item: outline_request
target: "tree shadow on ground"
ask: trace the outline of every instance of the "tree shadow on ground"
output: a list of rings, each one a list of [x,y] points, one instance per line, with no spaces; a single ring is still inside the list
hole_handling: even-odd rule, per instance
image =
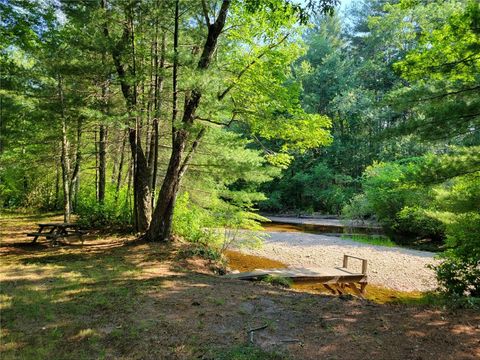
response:
[[[307,294],[276,288],[268,285],[231,280],[187,271],[186,265],[175,260],[176,250],[174,245],[142,244],[105,247],[106,239],[97,248],[63,247],[3,256],[1,277],[2,283],[2,358],[43,359],[51,358],[60,359],[215,359],[221,353],[249,341],[248,330],[266,325],[265,329],[254,332],[253,344],[268,351],[276,350],[295,359],[363,359],[373,357],[380,359],[473,359],[480,355],[479,332],[480,314],[465,310],[454,311],[397,305],[382,305],[359,299]]]

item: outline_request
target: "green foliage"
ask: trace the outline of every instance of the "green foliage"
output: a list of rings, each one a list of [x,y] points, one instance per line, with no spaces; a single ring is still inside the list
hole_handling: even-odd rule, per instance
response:
[[[445,229],[444,224],[435,216],[424,208],[420,207],[426,205],[419,202],[414,206],[405,206],[396,214],[396,223],[392,226],[392,230],[406,235],[410,235],[424,239],[425,238],[430,238],[437,241],[444,239]]]
[[[220,261],[222,258],[222,254],[213,247],[200,244],[194,244],[193,246],[183,249],[179,253],[179,257],[187,258],[194,257],[200,257],[207,260],[216,261]]]
[[[434,140],[456,137],[466,142],[478,142],[478,134],[471,130],[480,125],[480,101],[478,96],[480,87],[480,59],[478,55],[480,48],[479,24],[480,20],[480,4],[474,0],[465,1],[454,1],[418,3],[408,6],[402,1],[398,7],[392,7],[392,14],[402,14],[401,27],[408,30],[399,38],[410,37],[416,39],[416,45],[410,49],[406,56],[395,64],[395,69],[408,81],[407,86],[403,86],[392,94],[398,108],[410,109],[411,113],[407,120],[397,128],[404,133],[415,133],[425,139]],[[385,22],[393,20],[386,18]]]
[[[319,162],[315,165],[306,167],[302,161],[297,161],[279,180],[267,186],[266,189],[270,194],[270,198],[260,204],[261,209],[268,211],[272,211],[279,212],[287,210],[295,210],[338,214],[355,192],[353,180],[348,176],[335,173],[328,165],[323,162]]]
[[[354,198],[350,204],[344,207],[343,212],[344,216],[351,219],[364,219],[373,216],[398,240],[409,241],[427,238],[438,241],[443,238],[445,229],[441,221],[427,211],[428,208],[434,205],[435,196],[431,188],[406,181],[419,171],[420,164],[424,163],[425,158],[417,158],[401,163],[379,163],[367,168],[362,184],[364,193]]]
[[[215,359],[222,360],[285,360],[288,358],[283,355],[276,352],[268,352],[256,347],[249,345],[240,345],[231,349],[219,351],[215,354]]]
[[[480,278],[479,261],[470,261],[460,258],[454,254],[448,252],[443,255],[444,259],[440,265],[432,266],[435,271],[440,290],[451,296],[460,298],[465,296],[474,297],[480,297]]]
[[[365,235],[342,235],[342,238],[348,240],[354,240],[352,241],[368,244],[379,246],[393,247],[398,246],[397,244],[387,237],[383,236]]]
[[[385,22],[381,21],[387,14],[384,1],[371,0],[355,4],[355,11],[348,14],[348,22],[336,16],[315,18],[311,27],[303,35],[308,48],[305,54],[296,64],[296,75],[302,82],[302,105],[307,111],[327,115],[333,120],[331,130],[334,140],[330,146],[301,154],[297,154],[291,166],[283,171],[282,178],[265,188],[269,201],[261,205],[265,210],[274,211],[298,209],[302,211],[317,211],[337,213],[360,191],[359,181],[365,169],[375,161],[387,162],[413,156],[421,155],[430,146],[416,142],[414,138],[390,139],[382,135],[386,129],[394,128],[406,115],[394,108],[388,97],[389,92],[402,84],[402,78],[393,70],[393,64],[404,55],[413,40],[398,42],[399,35],[402,31],[394,21]],[[317,168],[321,163],[328,167],[330,174]]]
[[[111,227],[130,228],[132,224],[131,208],[128,203],[128,195],[124,188],[117,198],[113,189],[107,192],[107,196],[103,204],[98,202],[95,193],[95,189],[85,188],[80,192],[77,207],[76,205],[75,212],[78,216],[78,223],[88,228],[103,229],[106,227]]]
[[[367,169],[363,185],[364,193],[343,210],[346,215],[355,218],[367,215],[371,211],[384,226],[396,235],[396,241],[408,239],[425,238],[436,240],[445,239],[446,251],[440,255],[441,264],[432,267],[436,272],[441,291],[453,297],[469,296],[478,298],[480,286],[480,206],[479,196],[480,176],[476,171],[470,174],[472,161],[476,162],[476,157],[467,155],[471,149],[459,149],[453,148],[450,153],[434,156],[428,153],[426,156],[401,163],[389,163],[377,164]]]
[[[189,201],[189,193],[183,193],[177,198],[174,215],[173,224],[173,232],[189,241],[196,243],[214,245],[220,241],[218,233],[214,229],[215,225],[217,225],[214,215],[210,212]]]
[[[267,220],[261,216],[250,211],[245,205],[234,204],[213,198],[208,207],[203,207],[195,203],[187,192],[180,195],[177,201],[174,214],[173,228],[174,233],[193,243],[198,243],[211,248],[215,251],[220,253],[224,251],[235,242],[235,246],[257,247],[263,242],[263,237],[259,232],[262,228],[258,221]],[[242,230],[249,230],[247,234],[243,234]]]
[[[480,177],[478,173],[461,177],[454,180],[454,184],[447,190],[439,191],[439,198],[443,205],[442,211],[437,214],[438,218],[444,222],[446,227],[446,245],[448,250],[441,255],[442,263],[434,268],[442,291],[454,296],[463,296],[480,297],[480,204],[478,200],[480,183]]]
[[[262,282],[264,282],[274,286],[278,286],[284,288],[290,288],[293,284],[293,283],[292,279],[281,276],[275,275],[267,275],[266,277],[262,278]]]
[[[351,220],[360,221],[369,219],[373,219],[375,216],[375,211],[371,204],[368,200],[367,196],[363,193],[361,193],[354,196],[342,209],[342,217]]]

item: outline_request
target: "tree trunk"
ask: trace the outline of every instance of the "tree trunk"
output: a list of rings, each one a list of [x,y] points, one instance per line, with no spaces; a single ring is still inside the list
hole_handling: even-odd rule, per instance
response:
[[[75,165],[72,172],[70,180],[70,197],[75,200],[71,202],[72,212],[76,206],[78,202],[78,197],[80,180],[79,178],[81,159],[82,161],[82,126],[83,122],[80,116],[77,121],[77,138],[75,160]]]
[[[153,209],[155,199],[155,195],[157,179],[158,167],[158,156],[159,134],[159,122],[161,111],[162,102],[161,101],[161,97],[163,90],[164,79],[163,75],[159,76],[158,71],[159,68],[163,70],[165,63],[165,55],[166,39],[165,32],[163,32],[160,52],[160,61],[158,61],[158,47],[156,43],[155,50],[155,79],[154,102],[154,133],[155,139],[153,159],[152,170],[151,196],[152,206]],[[158,32],[158,24],[156,24],[156,32]]]
[[[107,130],[105,125],[100,125],[99,132],[99,155],[98,188],[98,203],[103,204],[105,200],[106,175],[106,148]]]
[[[71,213],[71,204],[70,181],[70,161],[68,152],[69,144],[67,136],[67,128],[65,111],[64,104],[64,97],[62,79],[60,75],[58,77],[58,93],[60,105],[60,111],[62,126],[61,158],[62,174],[63,196],[63,200],[64,222],[69,222]]]
[[[150,177],[150,173],[146,159],[140,143],[140,137],[135,129],[129,129],[129,139],[134,162],[133,186],[134,196],[134,210],[135,230],[138,232],[144,232],[148,229],[150,222],[152,209],[151,211]]]
[[[59,165],[58,161],[55,161],[56,165],[56,172],[55,191],[54,208],[56,211],[59,207],[60,186],[60,176]]]
[[[159,133],[158,120],[154,119],[153,123],[154,129],[153,128],[154,134],[153,132],[154,136],[153,142],[154,140],[154,145],[152,157],[152,163],[151,170],[152,168],[151,179],[151,206],[153,207],[154,205],[156,185],[157,174],[158,170],[158,151]]]
[[[134,114],[137,107],[137,92],[136,71],[134,26],[133,15],[131,11],[126,9],[126,20],[123,25],[123,33],[121,38],[115,45],[111,47],[111,54],[120,82],[122,92],[130,118],[135,121],[136,127],[129,129],[129,140],[131,149],[134,168],[133,180],[134,204],[134,226],[136,231],[143,232],[148,228],[151,219],[150,178],[148,166],[145,155],[142,149],[139,132],[138,117]],[[126,51],[129,46],[132,53],[132,66],[125,66],[121,55]],[[104,25],[104,35],[110,42],[109,35],[109,30],[106,22]],[[102,0],[102,8],[106,9],[108,8],[106,0]],[[131,79],[127,79],[130,75]]]
[[[116,187],[115,196],[115,202],[117,202],[122,181],[122,176],[124,160],[125,154],[124,156],[125,151],[127,132],[125,132],[123,137],[121,150],[120,155],[120,159],[118,167],[118,175]]]
[[[173,211],[173,206],[179,186],[182,163],[182,157],[184,153],[188,137],[188,131],[181,130],[177,132],[172,148],[172,153],[164,180],[160,190],[155,210],[153,214],[151,223],[145,237],[150,241],[168,241],[170,236],[171,223]]]
[[[97,203],[98,201],[98,167],[99,169],[98,162],[98,155],[99,151],[98,150],[98,145],[97,132],[98,131],[94,130],[94,135],[95,155],[95,193]]]

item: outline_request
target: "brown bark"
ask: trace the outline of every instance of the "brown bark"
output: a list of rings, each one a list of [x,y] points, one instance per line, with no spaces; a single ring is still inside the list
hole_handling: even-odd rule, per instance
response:
[[[121,150],[120,151],[120,158],[118,166],[118,174],[116,186],[115,197],[115,202],[117,202],[122,181],[122,177],[123,167],[125,155],[125,149],[127,136],[127,132],[125,132],[123,137]]]
[[[140,143],[138,133],[135,129],[129,129],[129,139],[134,160],[133,188],[134,194],[134,208],[135,230],[138,232],[145,232],[148,228],[150,223],[151,215],[150,173],[145,156]]]
[[[159,76],[158,71],[159,69],[163,70],[165,66],[166,37],[164,31],[162,34],[160,53],[160,59],[158,59],[158,46],[155,47],[155,80],[154,103],[154,132],[155,140],[153,157],[151,186],[152,206],[153,209],[155,198],[155,193],[157,184],[158,162],[159,131],[159,123],[161,112],[162,103],[161,98],[163,92],[164,80],[163,74]],[[158,23],[157,25],[156,31],[158,31]]]
[[[79,183],[80,181],[79,176],[82,157],[82,128],[83,122],[80,116],[77,121],[77,140],[76,144],[75,165],[71,174],[70,189],[70,197],[76,201],[70,201],[71,205],[75,204],[75,207],[78,202]],[[73,211],[73,205],[72,208]]]
[[[105,200],[106,175],[106,148],[107,134],[107,130],[105,125],[100,125],[99,132],[99,160],[98,183],[98,203],[103,204]]]
[[[63,212],[64,222],[69,222],[71,213],[70,178],[70,162],[69,155],[68,151],[69,145],[67,134],[67,128],[65,111],[64,96],[63,86],[62,79],[60,75],[58,75],[58,81],[57,86],[58,94],[60,105],[60,110],[62,129],[61,156],[62,177],[63,193]]]
[[[168,241],[170,235],[169,230],[171,227],[171,213],[173,213],[173,203],[175,199],[178,188],[180,177],[180,173],[182,157],[184,152],[188,137],[188,132],[183,130],[182,130],[177,133],[172,148],[172,152],[166,174],[161,188],[159,194],[156,206],[149,229],[146,234],[146,239],[153,241]]]
[[[154,142],[154,146],[153,150],[152,159],[151,170],[152,168],[151,179],[151,196],[152,208],[154,205],[155,193],[157,176],[158,166],[158,151],[159,135],[159,131],[158,120],[154,118],[153,127],[153,137],[152,141]]]
[[[54,208],[57,209],[58,209],[59,203],[60,185],[60,176],[59,165],[58,161],[55,161],[56,165],[56,176],[55,187],[55,191]]]

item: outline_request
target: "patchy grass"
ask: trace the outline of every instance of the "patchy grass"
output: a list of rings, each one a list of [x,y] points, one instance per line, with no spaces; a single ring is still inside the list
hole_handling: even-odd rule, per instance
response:
[[[253,346],[247,345],[240,345],[231,349],[223,350],[216,352],[213,358],[217,360],[287,360],[286,356],[276,352],[265,351],[259,348]]]
[[[22,234],[35,226],[36,218],[0,219],[0,226],[4,235],[0,249],[1,314],[0,359],[266,359],[368,358],[372,356],[392,360],[411,358],[471,359],[480,357],[479,331],[480,313],[461,309],[454,313],[438,308],[383,304],[352,298],[343,298],[298,292],[260,284],[224,279],[212,275],[212,262],[199,257],[183,258],[178,253],[193,255],[186,244],[150,244],[132,242],[133,238],[128,236],[89,236],[82,247],[79,243],[53,248],[44,243],[34,246],[23,246],[27,240]],[[254,346],[246,346],[248,330],[264,324],[269,327],[255,333]]]
[[[351,235],[342,235],[341,238],[345,240],[351,240],[357,242],[373,245],[391,247],[395,247],[399,245],[395,243],[387,237],[378,235],[359,235],[353,234]]]
[[[267,275],[266,277],[262,278],[262,282],[264,282],[274,286],[277,286],[285,288],[289,288],[293,285],[293,281],[289,278],[284,277],[276,275]]]

